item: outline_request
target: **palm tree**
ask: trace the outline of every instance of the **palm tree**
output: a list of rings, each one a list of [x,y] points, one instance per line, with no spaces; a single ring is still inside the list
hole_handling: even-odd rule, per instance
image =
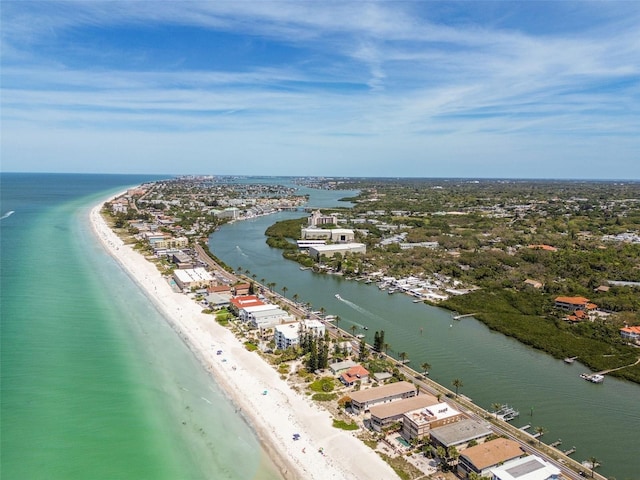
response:
[[[297,293],[294,293],[292,297],[292,298],[295,304],[296,302],[297,304],[297,301],[299,297]]]
[[[387,354],[387,353],[390,348],[390,344],[388,343],[384,343],[382,347],[383,347],[384,353]]]
[[[289,289],[285,286],[282,287],[283,296],[286,298],[286,293],[288,290]]]
[[[492,410],[494,410],[494,413],[497,420],[498,415],[498,411],[501,409],[502,405],[499,403],[493,403],[491,406]]]
[[[534,430],[537,435],[538,440],[538,444],[542,443],[541,442],[540,438],[546,431],[546,429],[545,428],[541,426],[538,426],[534,428]]]
[[[352,334],[353,335],[355,336],[355,331],[357,330],[357,326],[354,324],[350,327]]]
[[[589,457],[588,461],[591,465],[591,476],[593,479],[594,475],[594,471],[599,465],[597,458],[593,456],[592,456],[590,457]]]
[[[399,355],[401,361],[404,365],[407,355],[407,353],[403,351],[404,352],[400,352]]]
[[[326,311],[324,307],[320,307],[319,312],[320,310],[320,314],[323,318]]]
[[[458,395],[458,389],[463,386],[463,382],[459,379],[457,378],[452,381],[452,386],[456,387],[455,388],[455,392],[456,398]]]
[[[421,364],[421,367],[424,375],[428,375],[428,372],[431,367],[431,365],[427,362],[425,362]]]

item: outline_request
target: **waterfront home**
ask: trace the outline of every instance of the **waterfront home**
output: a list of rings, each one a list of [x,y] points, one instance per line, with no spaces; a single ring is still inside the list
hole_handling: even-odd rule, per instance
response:
[[[236,316],[240,316],[240,312],[242,309],[257,306],[264,305],[266,304],[255,295],[246,295],[244,296],[240,296],[234,297],[230,299],[231,304],[230,306],[232,311],[234,312]]]
[[[505,438],[499,438],[468,448],[462,451],[459,457],[457,469],[459,477],[463,478],[467,478],[473,473],[482,476],[488,476],[490,469],[501,465],[508,461],[520,458],[527,454],[522,449],[517,441]]]
[[[384,404],[372,406],[370,409],[370,427],[374,430],[379,432],[390,425],[401,422],[404,414],[414,410],[432,406],[440,402],[435,397],[426,393],[422,393],[416,396]]]
[[[557,480],[562,478],[560,469],[539,457],[535,455],[531,455],[510,461],[496,468],[490,470],[491,480]]]
[[[441,445],[446,451],[450,447],[455,447],[459,450],[464,448],[472,441],[479,442],[493,433],[488,423],[470,419],[462,419],[455,423],[432,429],[430,433],[430,442],[434,449]]]
[[[343,256],[348,253],[366,253],[366,245],[361,243],[345,243],[343,244],[320,245],[310,246],[309,249],[309,256],[317,260],[323,255],[329,258],[340,252]]]
[[[633,341],[640,341],[640,326],[631,326],[625,327],[620,329],[620,334],[623,339]]]
[[[415,396],[416,394],[416,387],[410,382],[403,381],[358,391],[350,393],[351,403],[351,409],[356,413],[367,412],[372,406],[395,401]]]
[[[579,296],[567,297],[569,296],[560,296],[555,298],[555,307],[558,308],[571,311],[592,309],[598,307],[594,305],[596,304],[591,304],[589,299]]]
[[[340,379],[342,383],[346,386],[353,386],[359,381],[362,383],[369,383],[369,371],[360,365],[355,365],[340,375]]]
[[[232,290],[235,296],[239,296],[248,295],[250,291],[251,287],[250,283],[239,283],[232,286]]]
[[[441,427],[458,421],[464,418],[464,414],[455,409],[450,405],[445,402],[418,409],[405,413],[402,418],[403,425],[402,432],[402,436],[408,441],[415,439],[421,439],[428,435],[431,429]]]

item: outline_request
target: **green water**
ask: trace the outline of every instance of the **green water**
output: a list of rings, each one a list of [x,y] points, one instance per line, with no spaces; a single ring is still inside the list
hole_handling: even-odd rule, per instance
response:
[[[264,454],[253,432],[157,311],[99,245],[88,225],[88,207],[105,196],[104,190],[123,184],[123,179],[90,179],[80,176],[62,176],[37,178],[8,178],[3,174],[2,211],[15,210],[13,215],[2,220],[1,385],[1,441],[2,479],[214,479],[280,478]]]

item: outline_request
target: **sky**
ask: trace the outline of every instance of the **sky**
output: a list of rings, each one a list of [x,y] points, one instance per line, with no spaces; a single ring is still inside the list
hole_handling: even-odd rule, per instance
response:
[[[525,1],[250,1],[26,1],[3,0],[0,6],[1,36],[1,171],[176,174],[497,178],[640,179],[640,1]]]

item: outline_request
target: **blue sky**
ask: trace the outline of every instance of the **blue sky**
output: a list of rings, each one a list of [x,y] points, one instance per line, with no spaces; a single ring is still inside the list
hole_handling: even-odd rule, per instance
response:
[[[44,2],[3,0],[1,5],[2,171],[369,176],[640,179],[640,2],[498,1],[486,2],[334,1],[117,1]]]

